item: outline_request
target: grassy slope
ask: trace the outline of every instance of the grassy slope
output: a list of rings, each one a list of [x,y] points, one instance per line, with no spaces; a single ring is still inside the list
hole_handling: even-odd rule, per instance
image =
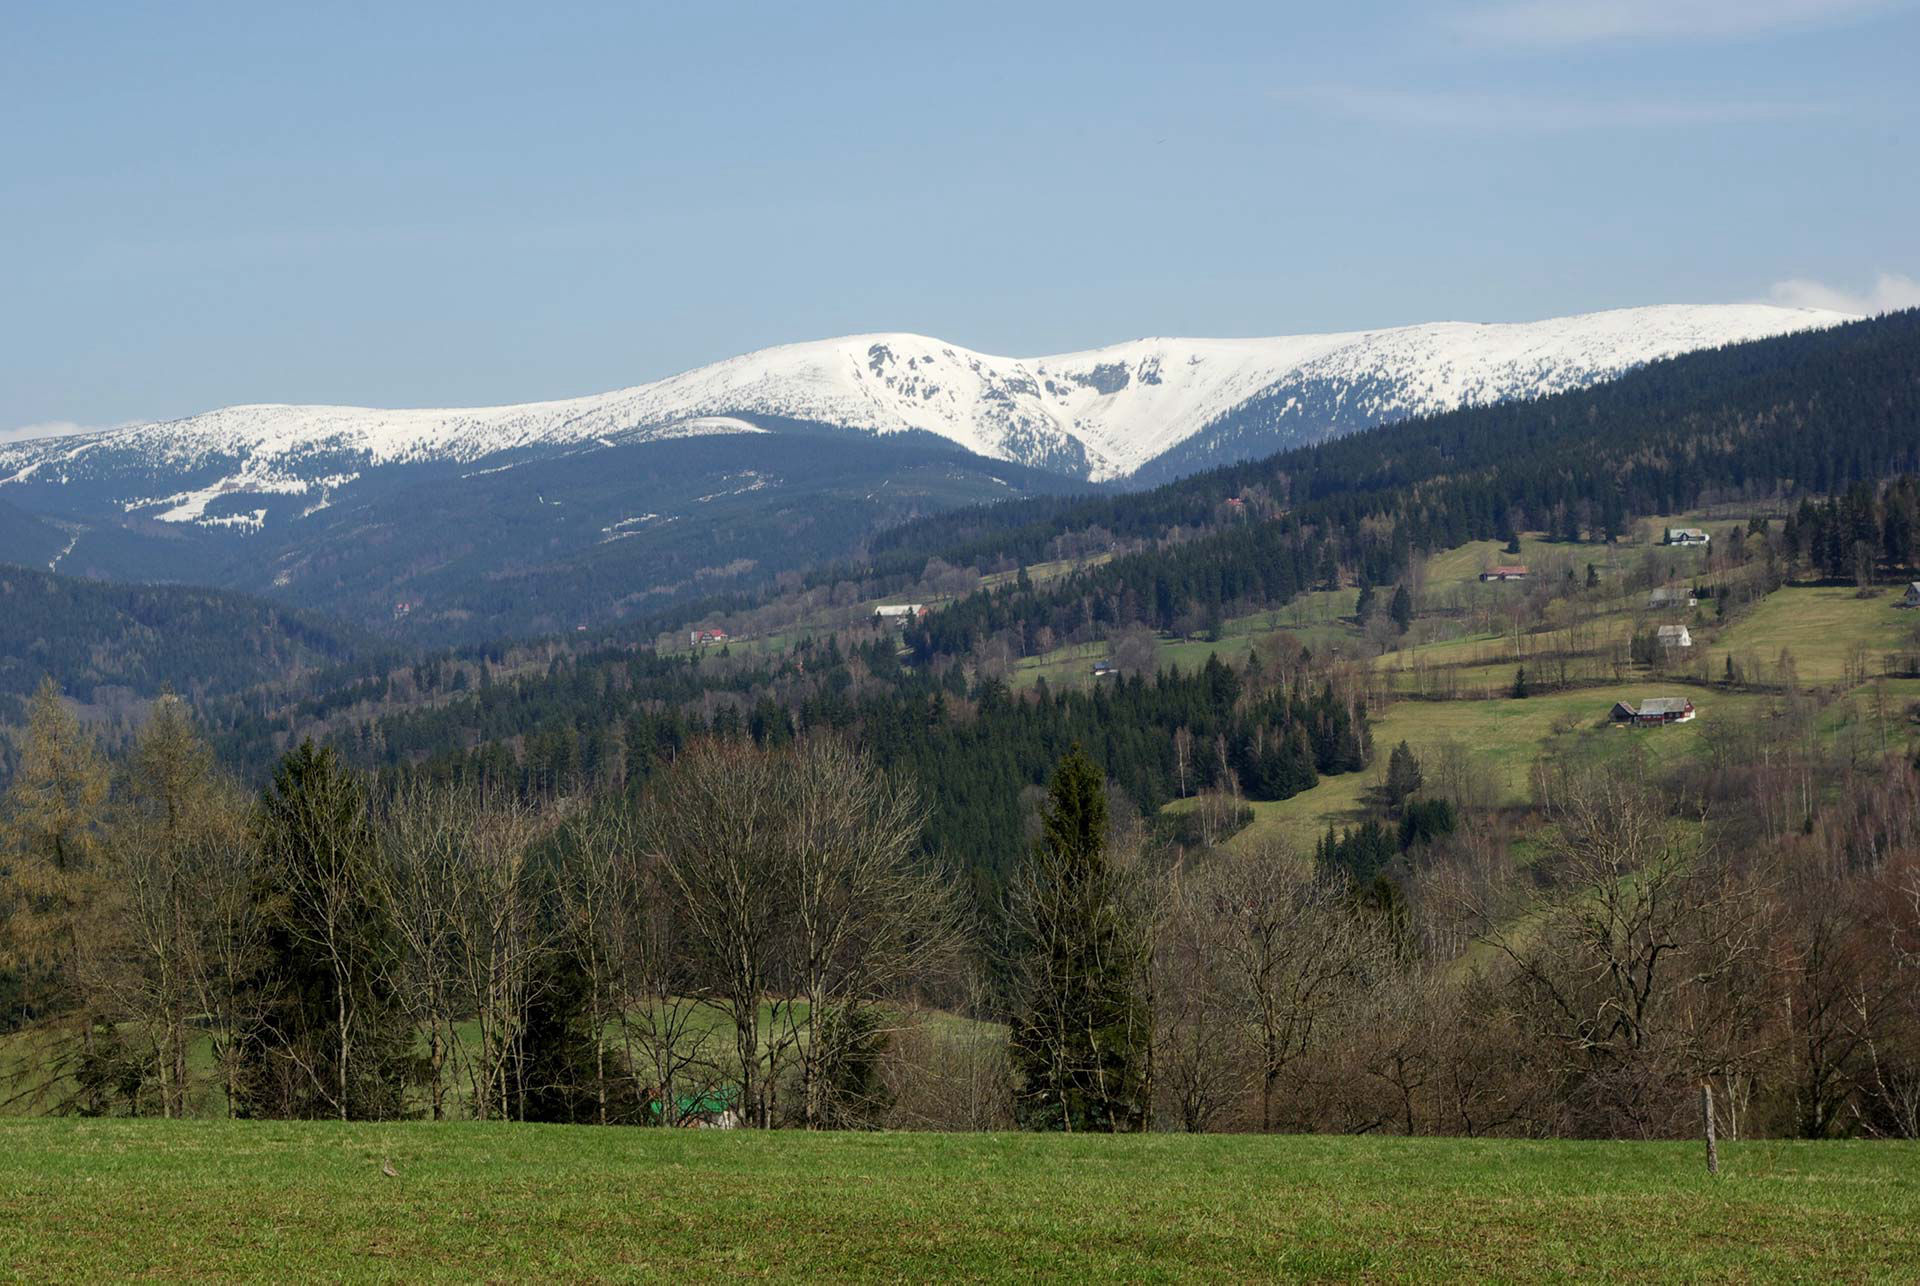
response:
[[[1791,650],[1802,683],[1827,683],[1841,680],[1856,649],[1866,648],[1868,673],[1878,672],[1882,653],[1901,647],[1920,623],[1920,614],[1895,607],[1903,587],[1886,587],[1876,596],[1862,599],[1850,588],[1786,588],[1775,591],[1713,641],[1712,652],[1717,661],[1723,653],[1752,654],[1770,663],[1783,647]]]
[[[1331,823],[1348,826],[1362,819],[1364,793],[1379,782],[1389,750],[1403,738],[1431,766],[1434,748],[1449,742],[1464,746],[1493,778],[1494,789],[1501,802],[1520,803],[1527,799],[1529,767],[1541,753],[1582,748],[1605,754],[1620,753],[1637,744],[1655,761],[1692,752],[1713,718],[1759,718],[1769,706],[1766,696],[1705,691],[1651,680],[1519,699],[1397,702],[1373,721],[1376,766],[1370,771],[1325,778],[1313,789],[1283,801],[1254,804],[1256,820],[1229,843],[1238,849],[1277,837],[1306,852]],[[1697,703],[1698,718],[1687,724],[1649,730],[1603,726],[1613,702],[1666,694],[1687,695]]]
[[[1920,1172],[1910,1145],[1743,1143],[1724,1148],[1722,1179],[1708,1179],[1696,1145],[1169,1135],[1121,1138],[987,1135],[702,1133],[554,1127],[39,1121],[0,1123],[0,1275],[96,1277],[274,1274],[327,1277],[882,1277],[894,1279],[1393,1277],[1727,1280],[1780,1277],[1910,1280],[1920,1271]]]
[[[1157,665],[1177,665],[1188,672],[1204,665],[1209,655],[1218,653],[1223,661],[1242,666],[1249,652],[1277,634],[1290,634],[1310,648],[1351,643],[1360,637],[1357,630],[1343,618],[1354,611],[1357,589],[1305,593],[1286,607],[1230,619],[1224,625],[1220,640],[1163,638],[1157,639]],[[1028,687],[1044,676],[1050,685],[1083,685],[1090,680],[1093,663],[1109,656],[1112,648],[1104,642],[1065,646],[1040,656],[1021,659],[1010,680],[1015,687]]]

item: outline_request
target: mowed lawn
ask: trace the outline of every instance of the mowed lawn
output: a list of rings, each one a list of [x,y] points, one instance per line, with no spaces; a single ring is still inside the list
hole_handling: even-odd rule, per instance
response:
[[[1744,1281],[1758,1279],[1911,1281],[1920,1276],[1920,1148],[1890,1143],[1741,1143],[1723,1147],[1723,1176],[1708,1178],[1698,1145],[1307,1137],[729,1133],[470,1124],[466,1125],[40,1121],[0,1123],[0,1275],[23,1277],[533,1278],[1030,1279],[1144,1280],[1391,1279]]]

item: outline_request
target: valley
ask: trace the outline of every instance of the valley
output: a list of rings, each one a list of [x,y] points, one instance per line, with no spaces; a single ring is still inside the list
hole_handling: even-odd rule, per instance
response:
[[[408,631],[358,632],[245,595],[14,572],[13,723],[1,761],[16,844],[85,843],[95,857],[45,886],[129,936],[180,887],[187,938],[68,964],[69,1006],[32,971],[0,971],[0,1076],[9,1113],[315,1116],[957,1131],[1033,1128],[1682,1139],[1706,1078],[1743,1150],[1775,1138],[1911,1138],[1920,797],[1920,620],[1903,604],[1920,564],[1920,315],[1908,314],[1675,358],[1588,388],[1410,419],[1132,491],[973,464],[922,438],[854,444],[840,434],[769,433],[749,470],[702,438],[621,448],[394,491],[390,503],[449,518],[476,489],[534,486],[526,518],[477,537],[439,525],[497,605],[422,561],[407,615],[459,614],[479,633],[511,609],[530,629],[437,646]],[[1073,853],[1115,978],[1121,1082],[1052,1083],[1030,1015],[1049,993],[1031,944],[1079,915],[1038,880]],[[395,555],[367,499],[334,504],[337,538],[300,554],[346,596],[379,592]],[[352,1047],[288,979],[357,988],[382,1035],[338,1089],[298,1069]],[[1568,1027],[1563,1005],[1617,1006],[1619,977],[1647,988],[1637,1028]],[[380,969],[306,954],[331,906]],[[137,981],[162,964],[193,976],[193,1013]],[[766,574],[717,586],[697,571],[731,557]],[[1855,999],[1801,1018],[1808,988],[1837,986]],[[635,586],[640,570],[700,585],[695,598]],[[654,480],[651,451],[704,468]],[[301,865],[336,842],[356,857],[340,868]],[[544,531],[549,560],[502,561]],[[672,494],[697,476],[698,522]],[[826,933],[852,954],[820,972]]]
[[[1,5],[0,404],[0,1281],[1920,1282],[1920,170],[1911,161],[1920,3],[1478,0],[1432,5],[673,6]]]

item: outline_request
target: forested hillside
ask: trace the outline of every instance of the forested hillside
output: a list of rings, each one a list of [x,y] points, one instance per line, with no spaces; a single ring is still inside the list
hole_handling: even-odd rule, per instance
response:
[[[204,477],[190,479],[197,521],[162,521],[124,505],[137,481],[112,477],[44,486],[34,500],[59,519],[0,509],[0,559],[43,567],[58,555],[60,572],[112,580],[205,584],[258,595],[297,609],[324,612],[417,647],[471,644],[624,624],[645,631],[705,600],[741,601],[767,592],[778,576],[856,553],[877,530],[943,509],[1032,494],[1086,491],[1087,484],[971,454],[930,434],[904,433],[885,438],[784,421],[772,431],[600,444],[544,456],[502,451],[488,467],[428,462],[395,463],[338,494],[317,483],[291,519],[262,525],[258,506],[289,502],[241,488],[206,494]],[[84,498],[91,508],[72,515],[50,507]],[[351,476],[352,464],[323,461],[324,466]]]
[[[921,782],[932,810],[924,838],[927,851],[970,873],[983,891],[995,887],[1023,846],[1024,793],[1042,784],[1054,764],[1074,743],[1085,746],[1138,810],[1151,817],[1165,802],[1222,786],[1230,776],[1246,798],[1277,801],[1311,787],[1321,776],[1360,771],[1372,757],[1366,710],[1343,676],[1302,665],[1285,675],[1256,668],[1239,674],[1217,660],[1190,674],[1133,675],[1090,690],[1014,694],[999,679],[968,680],[957,667],[935,673],[902,667],[889,636],[843,650],[836,639],[802,643],[780,658],[663,657],[616,648],[555,660],[541,676],[494,684],[483,660],[448,660],[420,679],[421,691],[439,695],[406,712],[371,718],[386,690],[377,684],[355,688],[363,703],[334,707],[306,702],[290,718],[241,714],[223,736],[229,759],[263,766],[285,745],[288,728],[326,729],[351,760],[397,784],[425,778],[544,800],[591,790],[634,795],[682,749],[705,736],[779,747],[811,733],[843,734],[867,748],[881,765]]]
[[[1049,558],[1048,541],[1095,527],[1122,540],[1215,523],[1225,500],[1269,490],[1271,503],[1291,509],[1340,496],[1372,496],[1495,469],[1524,487],[1502,487],[1506,500],[1537,516],[1583,498],[1595,507],[1594,522],[1604,524],[1608,498],[1645,513],[1685,509],[1704,492],[1767,486],[1781,478],[1813,493],[1906,467],[1915,449],[1909,434],[1920,395],[1920,309],[1848,325],[1681,355],[1586,389],[1403,421],[1307,447],[1198,474],[1138,493],[1082,498],[1047,498],[950,512],[899,526],[872,542],[876,564],[910,571],[914,559],[1010,556],[1029,563]],[[1591,464],[1632,465],[1595,474]]]
[[[948,515],[903,527],[875,541],[875,573],[912,577],[934,557],[948,564],[1030,563],[1105,544],[1119,555],[1039,586],[1004,585],[936,614],[911,637],[917,656],[965,655],[989,635],[1006,634],[1028,650],[1043,628],[1051,639],[1085,637],[1139,621],[1158,629],[1205,630],[1227,616],[1285,602],[1303,590],[1349,583],[1390,584],[1406,575],[1411,556],[1536,529],[1565,542],[1610,540],[1637,516],[1683,511],[1708,500],[1830,493],[1920,466],[1920,312],[1908,312],[1840,328],[1675,358],[1594,389],[1412,421],[1174,483],[1140,495],[1032,502]]]
[[[5,501],[0,499],[0,550],[5,550],[7,558],[26,563],[36,563],[43,566],[57,559],[67,541],[59,530],[46,520],[28,513]]]
[[[302,673],[344,662],[365,649],[365,639],[339,624],[235,593],[181,586],[118,585],[0,564],[0,724],[19,723],[25,696],[49,675],[72,700],[92,704],[105,688],[148,699],[168,687],[197,701],[210,701],[262,683],[285,683]]]

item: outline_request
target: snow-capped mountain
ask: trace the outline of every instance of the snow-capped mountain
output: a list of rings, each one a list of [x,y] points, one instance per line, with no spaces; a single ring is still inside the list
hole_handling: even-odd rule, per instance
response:
[[[0,495],[64,490],[90,501],[75,508],[243,530],[309,518],[368,476],[395,464],[504,468],[552,454],[668,439],[777,431],[781,424],[804,422],[885,435],[917,430],[941,436],[980,456],[1089,480],[1162,476],[1416,414],[1566,390],[1674,354],[1850,320],[1842,314],[1759,305],[1640,307],[1524,324],[1443,323],[1360,332],[1257,339],[1144,339],[1083,352],[1036,358],[1001,358],[914,334],[870,334],[770,348],[622,391],[567,400],[481,409],[393,411],[346,407],[250,405],[80,437],[0,447]]]

